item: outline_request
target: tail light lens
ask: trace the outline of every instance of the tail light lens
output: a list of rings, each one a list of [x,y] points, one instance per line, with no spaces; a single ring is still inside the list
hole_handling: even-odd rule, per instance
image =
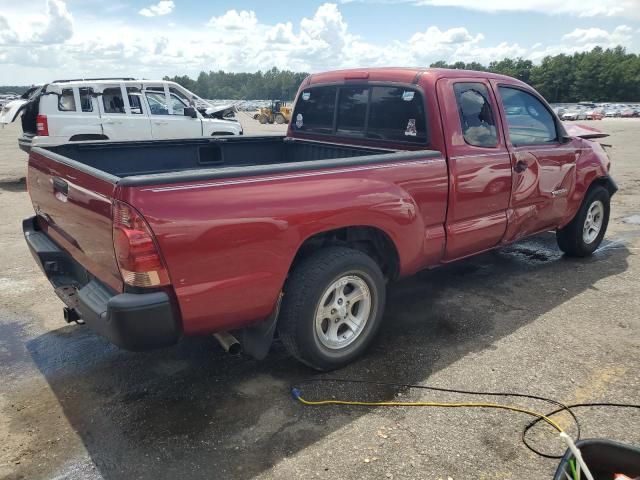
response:
[[[152,287],[168,285],[170,282],[168,272],[157,247],[155,240],[148,224],[138,212],[130,206],[122,202],[115,201],[113,207],[113,239],[116,258],[123,280],[128,285],[138,287]]]
[[[49,134],[48,127],[48,123],[47,116],[41,114],[36,116],[36,131],[38,136],[48,136]]]

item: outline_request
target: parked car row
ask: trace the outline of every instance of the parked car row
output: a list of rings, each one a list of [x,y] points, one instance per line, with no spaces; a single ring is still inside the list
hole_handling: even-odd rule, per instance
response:
[[[584,102],[579,104],[565,104],[552,106],[555,113],[564,121],[589,120],[600,120],[603,118],[627,118],[640,117],[640,105],[632,104],[596,104]]]

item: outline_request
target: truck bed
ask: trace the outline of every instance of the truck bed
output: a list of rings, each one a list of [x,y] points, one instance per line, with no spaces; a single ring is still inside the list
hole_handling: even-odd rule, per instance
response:
[[[46,148],[47,154],[64,163],[71,159],[87,167],[87,173],[105,175],[123,185],[153,184],[194,180],[198,179],[256,175],[294,170],[331,167],[352,164],[375,163],[414,157],[424,157],[425,152],[398,152],[391,150],[377,149],[295,139],[278,136],[263,137],[246,137],[218,139],[197,139],[160,141],[120,142],[116,143],[100,142],[81,144],[69,144]]]

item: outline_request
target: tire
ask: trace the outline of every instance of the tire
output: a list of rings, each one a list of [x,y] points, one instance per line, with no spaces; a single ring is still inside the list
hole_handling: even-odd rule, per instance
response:
[[[268,119],[266,115],[262,114],[258,117],[258,120],[260,124],[264,124],[268,123]]]
[[[610,212],[610,195],[606,188],[599,186],[595,186],[588,191],[578,212],[570,223],[557,231],[557,241],[560,248],[567,256],[578,257],[585,257],[591,255],[599,246],[605,234],[608,225]],[[586,229],[588,220],[593,228]],[[593,229],[599,225],[597,232]]]
[[[382,321],[386,296],[384,277],[378,265],[367,255],[359,251],[342,247],[330,247],[315,252],[296,266],[287,279],[278,324],[279,336],[286,348],[296,359],[317,370],[328,371],[347,365],[364,352],[374,337]],[[358,298],[362,292],[362,298],[349,303],[349,295]],[[333,318],[323,318],[322,312]]]
[[[284,124],[286,120],[285,121],[285,117],[282,114],[278,113],[275,117],[275,123],[280,124]]]

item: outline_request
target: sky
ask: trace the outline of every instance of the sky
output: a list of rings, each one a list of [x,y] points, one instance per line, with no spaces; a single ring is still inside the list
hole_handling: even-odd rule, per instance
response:
[[[640,53],[640,0],[350,0],[285,2],[272,0],[203,1],[199,0],[28,0],[0,0],[0,85],[29,85],[65,78],[124,76],[149,79],[177,75],[197,76],[200,71],[218,70],[251,72],[272,68],[312,72],[341,68],[376,66],[426,66],[438,60],[488,63],[506,57],[523,57],[539,63],[546,55],[588,50],[598,45],[603,47],[624,46],[629,52]]]

